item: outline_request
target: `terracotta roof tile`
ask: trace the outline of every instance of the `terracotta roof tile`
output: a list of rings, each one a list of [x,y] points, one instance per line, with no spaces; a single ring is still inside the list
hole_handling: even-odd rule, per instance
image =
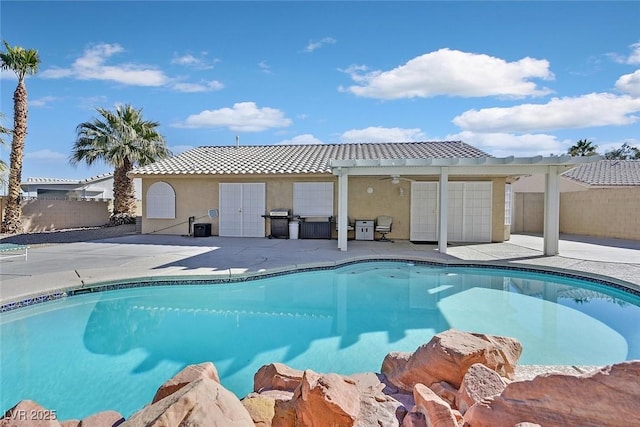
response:
[[[139,175],[210,174],[296,174],[330,173],[329,160],[334,160],[443,158],[464,157],[468,158],[491,157],[490,155],[461,141],[443,141],[438,142],[328,144],[306,145],[221,146],[206,146],[193,149],[171,158],[162,160],[143,167],[136,168],[133,173]]]
[[[640,186],[640,160],[603,160],[595,162],[583,164],[564,173],[563,176],[578,182],[592,186]]]

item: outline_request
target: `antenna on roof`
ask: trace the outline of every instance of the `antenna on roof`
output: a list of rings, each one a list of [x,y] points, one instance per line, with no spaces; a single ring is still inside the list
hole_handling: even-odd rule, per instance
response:
[[[236,136],[236,147],[239,147],[239,136]]]

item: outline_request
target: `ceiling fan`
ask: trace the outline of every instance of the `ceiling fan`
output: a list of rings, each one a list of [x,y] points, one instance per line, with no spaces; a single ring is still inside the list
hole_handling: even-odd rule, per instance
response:
[[[394,174],[388,177],[378,178],[381,180],[388,180],[393,184],[395,185],[400,183],[400,181],[405,181],[414,182],[414,180],[412,179],[400,177],[400,175]]]

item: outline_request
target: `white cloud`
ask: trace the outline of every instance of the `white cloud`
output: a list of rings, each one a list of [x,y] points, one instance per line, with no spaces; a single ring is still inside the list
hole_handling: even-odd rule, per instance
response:
[[[630,46],[630,47],[632,51],[626,61],[627,64],[631,64],[633,65],[640,64],[640,42],[638,42],[631,45]]]
[[[626,93],[632,96],[640,98],[640,70],[636,70],[634,73],[621,76],[616,82],[615,87],[621,92]]]
[[[549,94],[550,90],[546,88],[540,88],[530,79],[539,79],[550,80],[554,77],[550,70],[548,61],[526,57],[515,62],[508,62],[502,59],[482,54],[469,53],[445,48],[419,56],[396,68],[388,71],[376,71],[366,72],[366,66],[350,66],[346,71],[357,84],[340,90],[347,91],[359,96],[383,99],[393,99],[423,97],[432,97],[440,95],[466,97],[507,96],[512,97],[537,96]]]
[[[172,86],[173,89],[180,92],[185,92],[189,93],[202,92],[215,91],[223,89],[225,87],[221,82],[214,80],[210,81],[203,81],[200,83],[190,83],[184,82],[174,83]]]
[[[125,50],[118,44],[110,44],[102,43],[90,47],[85,50],[82,56],[75,60],[70,68],[63,68],[55,67],[43,71],[40,76],[44,78],[54,78],[73,77],[82,80],[106,80],[128,85],[141,86],[162,86],[167,84],[170,80],[163,72],[153,67],[140,64],[124,63],[116,65],[107,65],[106,62],[114,55]]]
[[[627,96],[618,96],[606,93],[593,93],[577,97],[552,98],[547,104],[524,104],[508,108],[489,108],[478,110],[469,110],[453,119],[453,123],[463,129],[478,132],[528,132],[601,126],[616,126],[632,124],[638,121],[639,117],[633,113],[640,112],[640,99]]]
[[[575,143],[567,140],[562,141],[557,139],[555,135],[541,134],[529,134],[517,135],[506,133],[476,133],[469,131],[464,131],[459,133],[446,136],[446,140],[461,140],[496,157],[505,157],[509,156],[522,157],[527,157],[541,155],[548,156],[553,154],[558,155],[565,153],[570,145]]]
[[[29,106],[32,107],[46,107],[51,103],[57,100],[58,98],[51,96],[46,96],[34,99],[28,101]]]
[[[271,68],[267,62],[268,61],[263,60],[258,63],[258,66],[263,73],[270,74],[272,73]]]
[[[315,137],[311,134],[302,134],[290,139],[281,141],[276,143],[275,145],[306,145],[319,144],[323,144],[323,142]]]
[[[628,47],[631,49],[631,53],[627,56],[621,55],[616,53],[612,53],[606,54],[610,57],[616,62],[620,63],[625,64],[635,65],[640,64],[640,42],[632,44]]]
[[[171,62],[171,63],[201,70],[214,68],[214,65],[208,61],[206,57],[207,53],[203,52],[199,57],[197,57],[191,54],[175,55]],[[213,63],[217,63],[220,60],[213,60]]]
[[[10,70],[0,69],[0,79],[5,80],[16,80],[17,82],[17,77],[15,73],[14,72]]]
[[[206,110],[197,114],[191,115],[182,123],[176,125],[177,127],[198,128],[207,128],[226,127],[233,131],[248,132],[257,132],[272,128],[288,127],[293,121],[290,119],[286,118],[283,112],[277,109],[266,107],[260,108],[253,102],[244,102],[234,104],[232,108],[223,108],[216,110]]]
[[[57,152],[47,149],[46,149],[25,153],[25,160],[41,161],[50,162],[57,162],[61,160],[67,160],[68,154]]]
[[[316,41],[310,41],[307,45],[304,50],[304,52],[309,53],[310,53],[328,44],[335,44],[336,42],[335,38],[329,37],[325,37],[320,40]]]
[[[398,128],[369,127],[364,129],[354,129],[344,132],[341,136],[342,141],[346,143],[371,142],[405,142],[420,141],[426,139],[425,135],[420,129],[416,128],[412,129]]]

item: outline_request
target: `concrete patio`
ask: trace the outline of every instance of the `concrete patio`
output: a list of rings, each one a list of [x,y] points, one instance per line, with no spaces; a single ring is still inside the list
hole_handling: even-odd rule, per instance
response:
[[[447,255],[439,254],[436,244],[417,244],[407,241],[384,242],[374,241],[350,241],[348,252],[338,250],[336,240],[295,240],[256,238],[192,237],[182,236],[129,234],[120,237],[60,244],[34,245],[30,247],[28,261],[19,258],[3,261],[0,265],[0,305],[62,290],[91,286],[103,282],[130,279],[184,276],[211,276],[218,278],[240,275],[259,274],[308,266],[331,265],[347,261],[378,258],[434,261],[445,263],[484,263],[528,266],[546,271],[572,271],[587,276],[606,279],[640,291],[640,242],[615,239],[602,239],[579,236],[561,236],[559,256],[544,256],[542,251],[543,237],[528,235],[513,235],[508,242],[485,244],[450,244]]]

